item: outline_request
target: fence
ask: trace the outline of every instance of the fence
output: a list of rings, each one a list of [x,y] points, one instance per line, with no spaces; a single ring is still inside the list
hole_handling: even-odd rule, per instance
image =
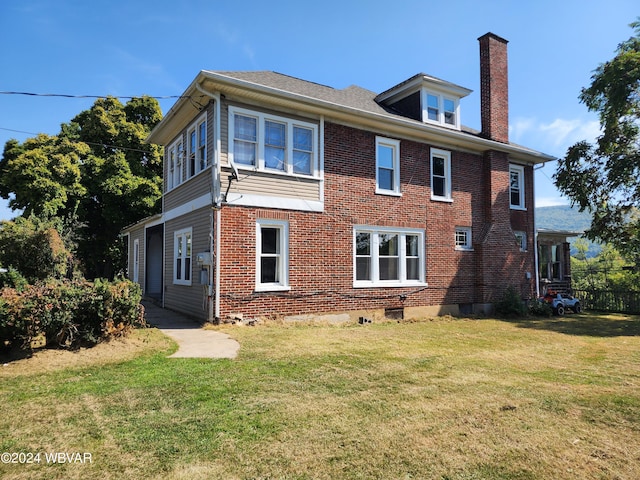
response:
[[[628,291],[600,290],[574,290],[574,296],[580,299],[583,306],[583,308],[592,310],[633,314],[640,314],[640,292]]]

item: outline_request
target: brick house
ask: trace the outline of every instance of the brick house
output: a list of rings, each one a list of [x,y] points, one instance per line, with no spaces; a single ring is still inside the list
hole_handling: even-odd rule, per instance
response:
[[[507,41],[489,32],[480,38],[482,132],[461,125],[462,99],[472,91],[422,72],[379,94],[356,86],[337,89],[273,72],[233,72],[201,71],[147,140],[165,146],[163,211],[122,231],[129,247],[129,277],[140,283],[147,297],[155,297],[164,306],[202,319],[219,320],[232,316],[305,318],[330,315],[334,318],[387,315],[411,317],[488,311],[508,286],[515,286],[525,299],[536,294],[536,260],[533,187],[533,166],[555,158],[508,141]]]

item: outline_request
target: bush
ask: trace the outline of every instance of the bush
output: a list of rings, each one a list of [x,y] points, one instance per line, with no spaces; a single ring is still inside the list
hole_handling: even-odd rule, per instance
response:
[[[495,304],[495,308],[496,314],[503,317],[512,318],[521,317],[526,315],[527,310],[520,294],[515,287],[509,286],[504,293],[502,299]]]
[[[529,314],[534,316],[549,317],[553,315],[553,309],[549,303],[539,299],[535,299],[530,301],[528,307]]]
[[[101,341],[126,334],[136,325],[144,325],[143,310],[140,304],[141,292],[139,285],[127,280],[87,282],[83,281],[53,281],[25,287],[23,292],[11,287],[0,290],[0,346],[6,349],[14,347],[30,351],[33,340],[44,337],[46,346],[76,348],[85,345],[93,345]]]
[[[15,290],[21,291],[27,286],[28,282],[21,273],[12,267],[8,267],[7,271],[0,272],[0,289],[7,287],[17,289]]]

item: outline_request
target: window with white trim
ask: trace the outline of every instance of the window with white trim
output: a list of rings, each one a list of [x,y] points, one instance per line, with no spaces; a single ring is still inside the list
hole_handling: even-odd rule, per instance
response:
[[[518,209],[522,210],[526,209],[525,204],[524,168],[523,166],[515,165],[510,165],[509,169],[510,181],[510,205],[512,209]]]
[[[424,122],[438,124],[450,127],[459,128],[459,117],[458,113],[459,105],[459,99],[453,97],[449,97],[439,93],[430,91],[422,90],[422,106],[423,104],[422,118]]]
[[[229,107],[229,140],[231,160],[240,168],[251,168],[255,170],[284,173],[290,175],[297,175],[314,176],[318,174],[318,128],[316,124],[234,107]]]
[[[382,286],[402,286],[416,284],[425,284],[425,267],[424,231],[412,229],[399,229],[380,227],[359,226],[354,228],[353,252],[354,260],[354,286],[359,287]]]
[[[192,263],[192,227],[174,232],[174,266],[173,283],[181,285],[191,285]]]
[[[209,164],[209,160],[207,157],[207,124],[206,114],[201,116],[198,120],[191,125],[187,131],[187,157],[188,161],[187,168],[187,176],[189,178],[203,171]]]
[[[514,234],[515,234],[516,242],[518,245],[521,252],[526,252],[527,250],[527,239],[526,232],[520,231],[515,231]]]
[[[461,250],[468,251],[472,250],[472,231],[470,227],[456,227],[455,232],[455,250]]]
[[[139,243],[139,239],[135,239],[133,246],[133,282],[138,282],[139,281],[140,253]]]
[[[183,163],[186,157],[182,136],[180,138],[168,147],[168,164],[169,162],[167,181],[167,189],[170,190],[180,185],[184,179],[183,168]]]
[[[400,141],[382,137],[376,137],[376,193],[400,195]]]
[[[431,197],[433,200],[452,201],[451,181],[451,153],[448,151],[432,148],[431,151],[431,160],[430,165],[431,169]]]
[[[256,291],[268,291],[289,290],[288,277],[288,222],[268,219],[258,219],[256,225]]]

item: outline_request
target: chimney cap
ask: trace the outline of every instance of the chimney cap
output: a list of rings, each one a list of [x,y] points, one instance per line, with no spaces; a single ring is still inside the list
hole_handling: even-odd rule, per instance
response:
[[[508,40],[505,39],[491,32],[489,32],[485,34],[478,38],[479,41],[485,38],[485,37],[492,38],[503,43],[508,43]]]

